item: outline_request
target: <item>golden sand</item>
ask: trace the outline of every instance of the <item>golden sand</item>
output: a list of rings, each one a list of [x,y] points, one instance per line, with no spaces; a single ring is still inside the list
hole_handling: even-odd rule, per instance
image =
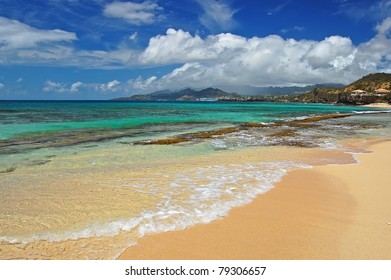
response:
[[[362,105],[362,107],[372,107],[387,108],[391,108],[391,104],[385,103],[372,103],[370,104]]]
[[[321,166],[310,169],[292,171],[268,193],[261,195],[250,204],[233,209],[226,218],[208,224],[197,225],[182,231],[169,232],[146,236],[139,240],[138,244],[129,248],[121,255],[119,259],[391,259],[391,178],[388,173],[391,165],[391,141],[371,145],[369,148],[373,153],[357,155],[359,164]]]

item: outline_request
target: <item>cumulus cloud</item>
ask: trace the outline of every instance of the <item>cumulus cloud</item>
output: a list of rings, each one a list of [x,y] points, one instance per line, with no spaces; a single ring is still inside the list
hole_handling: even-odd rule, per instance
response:
[[[216,54],[207,49],[206,42],[197,35],[193,37],[191,34],[182,30],[175,30],[171,28],[167,30],[166,35],[159,35],[150,39],[149,44],[145,51],[141,54],[139,59],[141,63],[146,64],[150,63],[154,64],[177,63],[194,60],[202,60],[210,58],[216,58]]]
[[[105,16],[110,17],[123,19],[132,24],[137,25],[150,24],[156,22],[164,17],[159,13],[164,9],[154,2],[150,1],[145,1],[140,3],[134,2],[114,2],[106,5],[103,12]]]
[[[58,82],[54,82],[49,80],[45,82],[43,89],[44,92],[54,92],[63,93],[69,91],[69,89],[67,89],[65,84],[63,83]]]
[[[0,50],[15,49],[25,49],[35,47],[39,44],[58,42],[70,41],[77,40],[76,34],[71,32],[64,31],[59,29],[49,30],[38,29],[25,24],[20,22],[21,21],[13,20],[4,17],[0,17]]]
[[[314,45],[303,58],[311,65],[313,69],[324,67],[334,66],[334,61],[343,59],[349,57],[354,53],[355,49],[350,39],[338,36],[331,36],[320,42],[315,44]]]
[[[107,89],[110,90],[115,90],[115,88],[117,88],[120,84],[120,82],[116,80],[114,80],[112,81],[107,83]]]
[[[2,83],[0,83],[0,90],[6,86]]]
[[[196,87],[218,85],[243,85],[262,86],[303,85],[311,83],[333,82],[348,83],[362,76],[371,72],[391,70],[391,41],[389,37],[391,26],[391,18],[387,18],[376,27],[377,35],[369,41],[355,46],[350,38],[339,36],[330,36],[321,41],[285,39],[276,35],[259,38],[260,37],[247,38],[227,33],[212,35],[202,38],[181,30],[168,29],[165,35],[159,35],[150,39],[149,45],[140,56],[139,62],[147,65],[183,63],[180,67],[148,84],[151,89],[158,89],[189,86]],[[142,81],[145,89],[147,79]]]
[[[247,38],[229,33],[222,33],[203,37],[178,29],[169,28],[166,33],[150,38],[148,45],[144,50],[133,50],[124,44],[110,51],[98,50],[77,50],[71,46],[62,44],[63,41],[73,41],[71,33],[59,33],[52,30],[42,30],[14,21],[1,18],[9,26],[17,26],[15,33],[16,38],[25,34],[39,34],[35,41],[28,43],[32,47],[24,48],[23,39],[12,39],[4,30],[3,25],[0,25],[0,63],[42,63],[79,66],[85,68],[101,68],[105,69],[133,67],[151,67],[180,64],[177,68],[161,76],[140,77],[124,82],[116,80],[105,83],[84,83],[83,81],[66,84],[48,80],[43,87],[43,91],[50,92],[76,93],[89,90],[104,93],[117,92],[150,91],[158,89],[188,87],[204,87],[216,85],[242,85],[261,86],[302,85],[314,83],[331,82],[348,83],[370,72],[391,71],[391,16],[380,22],[375,29],[376,35],[369,41],[356,45],[347,37],[331,36],[320,41],[287,39],[277,35]],[[51,41],[47,41],[48,34],[55,35]],[[41,31],[47,35],[39,37]]]
[[[79,88],[83,86],[83,83],[81,82],[76,82],[72,84],[70,90],[70,92],[78,92]]]
[[[156,76],[152,76],[144,80],[140,75],[138,78],[129,80],[127,83],[128,84],[128,88],[133,88],[137,90],[145,90],[151,88],[155,81],[159,80],[158,79]]]
[[[97,84],[93,85],[95,88],[95,90],[105,92],[114,92],[120,90],[120,88],[121,82],[117,81],[116,79],[105,84]]]
[[[391,28],[391,16],[377,25],[376,29],[378,34],[370,40],[359,45],[358,50],[357,57],[361,67],[375,72],[378,68],[384,71],[391,71],[391,40],[390,36]]]
[[[195,0],[202,8],[204,12],[200,19],[201,24],[211,30],[220,30],[225,31],[229,30],[234,27],[235,27],[236,23],[233,17],[237,11],[232,9],[228,4],[221,0]]]
[[[44,83],[43,91],[45,92],[52,93],[75,93],[79,91],[79,88],[83,86],[84,84],[81,82],[76,82],[72,84],[69,87],[67,84],[60,82],[56,82],[49,80]]]

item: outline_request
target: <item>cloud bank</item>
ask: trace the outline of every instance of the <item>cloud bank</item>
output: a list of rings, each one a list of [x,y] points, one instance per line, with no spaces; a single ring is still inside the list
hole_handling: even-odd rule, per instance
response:
[[[349,38],[340,36],[330,36],[321,41],[285,39],[277,35],[262,37],[247,38],[228,33],[223,33],[202,38],[197,35],[193,36],[189,33],[182,30],[168,29],[165,35],[159,35],[150,39],[148,47],[139,55],[139,63],[148,65],[173,64],[178,63],[183,64],[171,72],[152,82],[149,86],[157,89],[188,86],[199,87],[203,85],[240,85],[263,86],[302,85],[313,83],[325,83],[330,82],[347,83],[371,72],[384,71],[391,72],[391,41],[390,37],[391,23],[391,18],[387,18],[376,27],[377,34],[370,40],[359,45],[355,46]]]

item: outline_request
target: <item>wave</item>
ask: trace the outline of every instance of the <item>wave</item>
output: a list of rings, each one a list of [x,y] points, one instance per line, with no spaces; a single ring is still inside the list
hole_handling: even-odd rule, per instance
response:
[[[122,232],[136,231],[139,237],[152,233],[177,230],[181,230],[192,225],[200,223],[207,223],[225,216],[234,207],[249,203],[258,195],[266,192],[272,188],[288,171],[299,168],[308,168],[312,166],[292,161],[282,161],[280,162],[270,162],[238,164],[234,164],[223,166],[212,166],[196,169],[190,172],[178,173],[168,185],[168,189],[163,195],[164,200],[153,209],[145,209],[138,217],[134,217],[93,224],[79,231],[66,231],[55,233],[38,234],[26,237],[6,236],[0,237],[0,241],[13,244],[24,244],[43,240],[54,242],[86,238],[108,236],[115,236]],[[160,187],[151,185],[145,192],[154,191],[154,187]],[[137,189],[144,186],[132,186]]]

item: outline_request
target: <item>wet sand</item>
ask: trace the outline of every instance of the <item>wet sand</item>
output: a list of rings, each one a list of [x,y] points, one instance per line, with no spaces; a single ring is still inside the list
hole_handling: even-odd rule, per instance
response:
[[[391,141],[372,144],[369,148],[373,153],[355,155],[361,163],[355,164],[320,166],[310,169],[295,170],[288,173],[276,187],[265,194],[258,196],[252,203],[233,209],[226,218],[207,224],[196,225],[182,231],[168,232],[146,236],[140,239],[137,245],[128,248],[119,258],[124,259],[391,259],[391,178],[388,173],[391,165]]]

